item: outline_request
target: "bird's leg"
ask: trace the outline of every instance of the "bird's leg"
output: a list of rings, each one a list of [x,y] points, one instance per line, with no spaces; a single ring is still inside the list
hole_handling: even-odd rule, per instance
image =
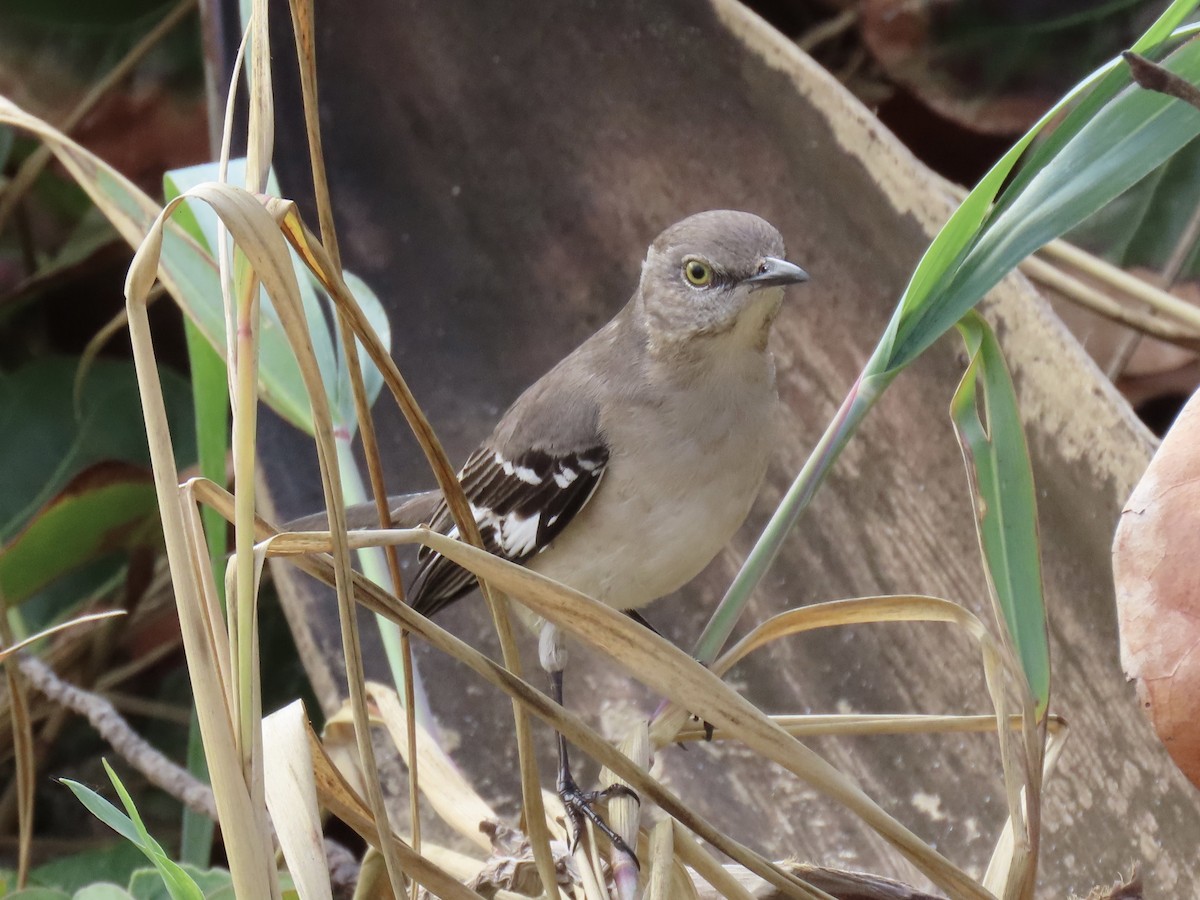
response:
[[[566,812],[571,833],[571,849],[573,853],[582,833],[585,818],[607,837],[615,849],[629,857],[640,868],[637,856],[625,840],[612,829],[594,807],[596,803],[617,796],[631,797],[640,803],[640,797],[626,785],[615,784],[603,790],[585,792],[580,790],[570,771],[567,741],[561,733],[556,733],[558,760],[557,790]],[[564,708],[563,674],[566,661],[566,651],[556,627],[548,622],[543,625],[539,639],[539,657],[542,665],[549,675],[551,699]]]
[[[635,609],[629,609],[624,612],[630,619],[646,628],[658,637],[666,639],[650,622]],[[694,721],[702,722],[705,734],[705,740],[711,742],[713,738],[714,728],[709,722],[700,720],[699,716],[693,714],[691,717]],[[685,750],[687,745],[680,744]],[[664,707],[667,701],[663,700]],[[703,665],[707,668],[707,664],[701,663]]]

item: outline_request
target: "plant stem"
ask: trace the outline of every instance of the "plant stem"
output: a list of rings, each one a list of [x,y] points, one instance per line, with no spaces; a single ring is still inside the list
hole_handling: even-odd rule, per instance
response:
[[[732,631],[749,597],[778,555],[786,538],[810,502],[836,458],[896,373],[882,371],[879,349],[856,381],[766,527],[714,613],[696,645],[692,655],[707,666],[716,658]]]

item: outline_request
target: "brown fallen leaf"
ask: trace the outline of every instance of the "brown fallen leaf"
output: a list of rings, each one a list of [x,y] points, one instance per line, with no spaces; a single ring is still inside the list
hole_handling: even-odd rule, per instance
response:
[[[1123,510],[1113,547],[1113,564],[1123,669],[1136,682],[1138,695],[1158,735],[1177,766],[1195,785],[1200,786],[1200,564],[1200,412],[1200,392],[1193,395],[1171,428]]]

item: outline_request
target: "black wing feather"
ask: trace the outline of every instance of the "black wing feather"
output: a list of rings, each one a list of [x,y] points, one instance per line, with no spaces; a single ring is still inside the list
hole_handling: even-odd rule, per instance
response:
[[[607,445],[602,444],[558,455],[534,448],[508,460],[487,443],[470,458],[458,476],[474,512],[486,550],[521,564],[549,545],[593,495],[600,482],[609,457]],[[475,576],[425,546],[418,553],[419,568],[409,595],[413,609],[430,616],[469,592],[476,586]],[[458,533],[443,499],[430,522],[434,530],[457,537]]]

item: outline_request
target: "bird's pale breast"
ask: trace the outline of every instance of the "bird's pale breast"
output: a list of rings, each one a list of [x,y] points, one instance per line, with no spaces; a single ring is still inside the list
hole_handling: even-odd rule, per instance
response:
[[[622,449],[613,455],[596,494],[553,544],[527,563],[533,569],[620,609],[636,608],[674,591],[696,576],[728,542],[744,520],[761,485],[772,449],[775,400],[772,363],[766,354],[756,354],[754,378],[722,379],[724,390],[712,390],[712,383],[666,394],[668,400],[656,406],[625,410],[608,424],[611,445]]]

